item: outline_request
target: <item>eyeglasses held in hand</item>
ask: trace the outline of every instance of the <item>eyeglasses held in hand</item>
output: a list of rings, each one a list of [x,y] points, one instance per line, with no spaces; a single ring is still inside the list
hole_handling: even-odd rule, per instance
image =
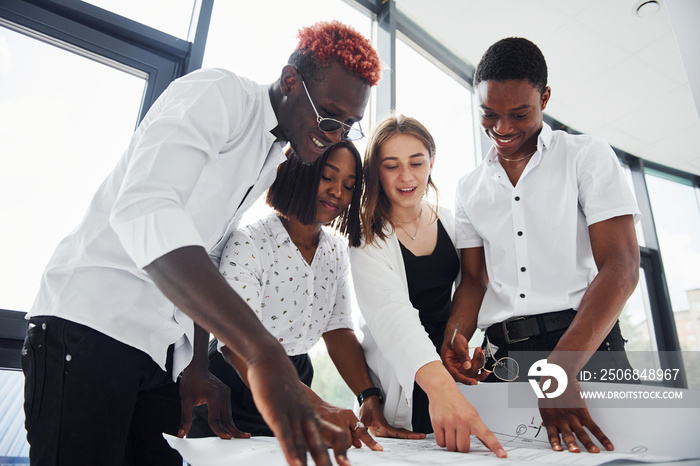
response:
[[[342,128],[342,139],[353,141],[361,139],[365,136],[362,130],[359,121],[353,125],[349,125],[336,119],[321,117],[317,110],[315,105],[312,100],[307,87],[303,79],[301,81],[305,90],[310,103],[317,117],[317,123],[320,130],[326,133],[330,133],[335,132]]]
[[[500,380],[508,382],[516,380],[519,374],[519,364],[515,359],[508,357],[504,357],[497,359],[495,357],[498,347],[492,345],[487,335],[485,338],[486,342],[484,363],[481,370],[492,373]]]

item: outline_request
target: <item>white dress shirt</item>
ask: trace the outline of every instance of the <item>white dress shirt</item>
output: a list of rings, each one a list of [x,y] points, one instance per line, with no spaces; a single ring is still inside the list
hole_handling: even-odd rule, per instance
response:
[[[333,236],[322,230],[320,234],[320,240],[311,264],[304,259],[277,215],[273,214],[233,233],[223,250],[220,267],[220,271],[232,287],[254,311],[264,326],[280,343],[289,355],[305,354],[317,343],[324,333],[341,328],[353,328],[348,284],[349,262],[345,240],[337,236]],[[219,341],[219,349],[224,345]]]
[[[372,379],[381,387],[385,396],[384,415],[390,425],[412,429],[412,398],[416,372],[425,365],[441,359],[420,320],[419,311],[411,305],[405,268],[398,238],[391,228],[386,227],[387,238],[372,245],[363,244],[360,248],[350,248],[351,269],[356,299],[363,318],[359,323],[363,333],[362,346]],[[439,218],[445,230],[454,243],[454,221],[450,210],[439,208]]]
[[[514,188],[500,162],[493,146],[480,166],[459,181],[456,201],[457,249],[484,247],[489,282],[478,317],[478,327],[484,329],[493,324],[514,317],[533,315],[579,307],[583,295],[597,273],[590,242],[588,227],[595,223],[619,216],[632,214],[636,223],[641,216],[620,164],[611,147],[604,140],[588,135],[571,135],[562,131],[554,131],[545,123],[538,138],[537,149]]]
[[[59,244],[45,270],[38,295],[29,316],[52,315],[88,326],[148,354],[164,369],[168,345],[175,343],[173,377],[189,363],[192,354],[193,322],[161,293],[142,268],[167,253],[184,246],[203,246],[217,263],[226,238],[236,228],[242,214],[274,180],[277,165],[285,159],[281,145],[270,132],[278,123],[272,107],[266,85],[259,85],[226,70],[197,70],[173,82],[155,102],[135,132],[125,153],[95,195],[80,225]]]

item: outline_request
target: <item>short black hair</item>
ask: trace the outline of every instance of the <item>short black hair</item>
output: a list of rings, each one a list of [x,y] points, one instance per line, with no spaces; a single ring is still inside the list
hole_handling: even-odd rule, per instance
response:
[[[266,198],[266,202],[281,216],[287,218],[296,218],[301,224],[310,225],[316,221],[316,214],[318,198],[318,189],[325,165],[331,153],[335,150],[342,147],[347,148],[352,154],[355,160],[356,178],[350,206],[329,225],[348,238],[349,244],[354,247],[358,247],[361,243],[360,206],[363,187],[363,175],[361,155],[353,143],[345,139],[327,148],[321,157],[314,164],[305,164],[291,153],[292,149],[287,148],[287,160],[279,165],[275,180],[268,190]]]
[[[476,69],[473,80],[473,86],[476,87],[483,81],[525,80],[529,82],[543,94],[547,87],[547,66],[544,56],[539,48],[533,43],[525,38],[509,37],[500,40],[489,47],[482,57]]]

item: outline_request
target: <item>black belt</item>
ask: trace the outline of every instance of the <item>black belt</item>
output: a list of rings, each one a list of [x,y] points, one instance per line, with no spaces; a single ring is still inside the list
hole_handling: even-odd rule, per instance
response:
[[[567,328],[573,320],[577,313],[572,309],[531,316],[521,317],[515,317],[503,322],[494,324],[487,328],[486,334],[490,340],[503,341],[509,344],[515,343],[526,340],[530,338],[542,336]]]

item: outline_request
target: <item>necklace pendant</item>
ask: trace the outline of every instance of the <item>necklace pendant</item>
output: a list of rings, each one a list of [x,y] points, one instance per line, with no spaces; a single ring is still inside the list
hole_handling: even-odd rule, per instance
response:
[[[411,239],[414,240],[415,240],[415,236],[412,236]]]

